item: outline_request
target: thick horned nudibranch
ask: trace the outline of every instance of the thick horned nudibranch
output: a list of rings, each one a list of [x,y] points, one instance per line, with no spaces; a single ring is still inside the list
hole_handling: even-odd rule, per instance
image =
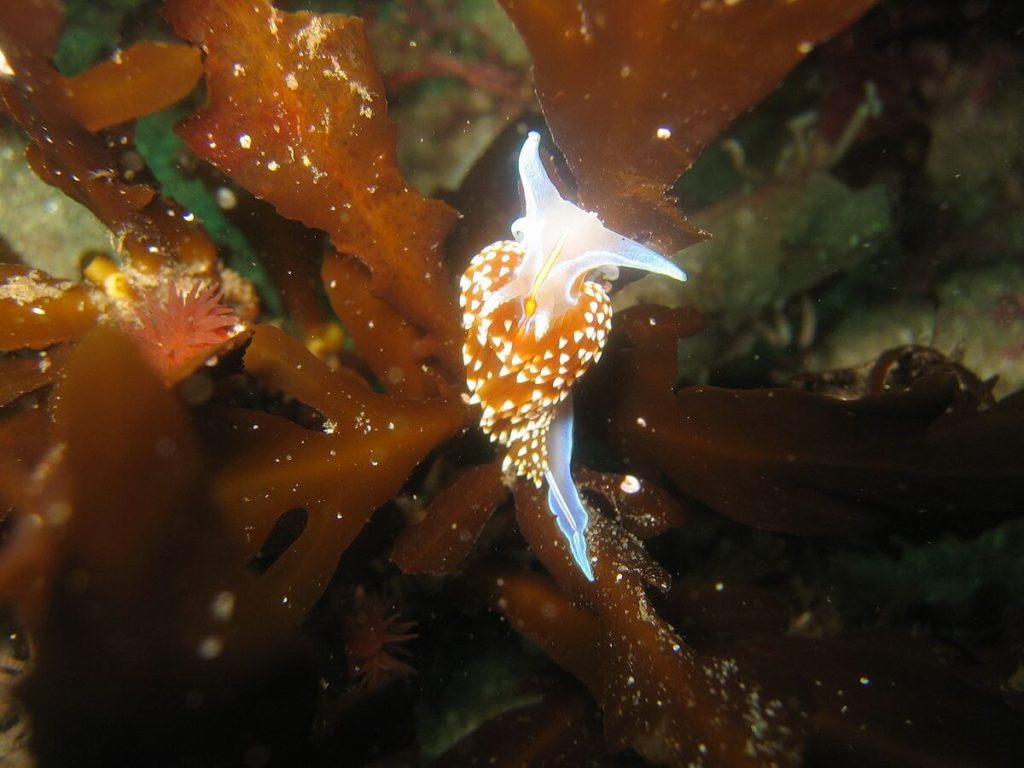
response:
[[[589,517],[571,476],[572,420],[571,386],[600,357],[610,329],[612,308],[602,283],[618,278],[618,267],[631,267],[685,281],[687,275],[672,262],[640,244],[605,228],[598,217],[563,199],[547,175],[539,156],[539,133],[530,132],[519,156],[519,169],[525,200],[525,214],[510,227],[516,240],[492,243],[475,256],[461,280],[460,303],[467,335],[463,350],[471,401],[482,405],[481,427],[508,450],[503,464],[540,486],[547,480],[549,506],[570,548],[572,556],[588,580],[594,579],[585,536]]]

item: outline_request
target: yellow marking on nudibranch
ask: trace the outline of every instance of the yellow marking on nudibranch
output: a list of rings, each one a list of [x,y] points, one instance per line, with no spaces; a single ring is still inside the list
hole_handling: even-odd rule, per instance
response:
[[[566,241],[569,235],[568,229],[560,238],[535,279],[532,287],[525,304],[525,310],[527,317],[532,317],[536,310],[537,306],[537,294],[544,282],[547,278],[562,252]]]

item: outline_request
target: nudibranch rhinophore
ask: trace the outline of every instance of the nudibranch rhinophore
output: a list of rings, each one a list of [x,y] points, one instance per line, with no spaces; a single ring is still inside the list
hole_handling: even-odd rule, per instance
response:
[[[569,389],[599,359],[611,327],[612,307],[603,283],[618,278],[618,267],[630,267],[685,281],[687,275],[675,264],[641,244],[607,229],[597,216],[563,199],[548,177],[539,155],[540,134],[530,131],[520,154],[518,164],[525,202],[525,214],[510,226],[515,239],[492,243],[474,257],[460,282],[460,303],[467,335],[463,350],[471,401],[482,406],[481,428],[506,448],[503,470],[510,467],[539,486],[548,482],[548,503],[575,561],[588,580],[594,580],[585,534],[589,517],[571,476],[573,410]]]

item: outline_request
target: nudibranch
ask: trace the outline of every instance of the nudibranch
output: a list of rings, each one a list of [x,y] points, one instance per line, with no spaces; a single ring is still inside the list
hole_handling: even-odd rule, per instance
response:
[[[515,239],[492,243],[474,257],[460,282],[460,303],[467,334],[463,350],[471,401],[482,406],[481,428],[507,449],[503,467],[533,481],[539,489],[547,481],[548,504],[576,562],[588,581],[594,578],[585,535],[589,517],[571,476],[573,411],[570,388],[600,358],[611,327],[612,308],[604,283],[618,278],[618,267],[630,267],[685,281],[686,274],[669,260],[637,242],[607,229],[597,216],[563,199],[548,177],[539,155],[540,134],[530,131],[520,154],[518,164],[526,212],[510,226]]]

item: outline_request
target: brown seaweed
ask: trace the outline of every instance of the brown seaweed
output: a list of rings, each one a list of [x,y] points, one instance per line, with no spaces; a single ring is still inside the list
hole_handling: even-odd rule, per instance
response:
[[[98,310],[94,298],[82,284],[54,278],[31,268],[12,264],[0,264],[0,351],[7,352],[26,349],[41,349],[79,338],[97,322]]]
[[[433,343],[432,353],[450,374],[459,372],[458,340],[460,332],[439,247],[456,214],[442,203],[425,199],[409,188],[396,166],[394,129],[388,120],[383,86],[358,18],[277,11],[267,0],[233,0],[213,5],[192,0],[171,0],[163,11],[179,34],[199,44],[204,50],[208,104],[179,130],[192,149],[262,199],[269,201],[284,215],[329,233],[339,253],[356,256],[370,269],[374,295],[385,300],[406,319],[426,331]],[[237,126],[239,110],[247,116],[244,131]],[[345,321],[345,305],[334,307]]]
[[[376,509],[397,493],[417,463],[432,449],[463,426],[463,406],[442,401],[416,401],[374,393],[366,382],[350,370],[332,371],[298,342],[272,326],[259,325],[243,360],[247,371],[272,390],[284,392],[323,415],[322,427],[313,430],[282,417],[250,409],[232,408],[212,410],[205,425],[206,436],[220,458],[213,482],[213,493],[239,540],[253,557],[265,543],[279,518],[290,510],[303,509],[308,520],[298,538],[277,558],[263,576],[263,585],[285,603],[300,620],[313,606],[328,584],[341,556]]]
[[[947,654],[927,640],[884,631],[856,633],[846,637],[810,637],[803,634],[799,622],[787,622],[788,611],[769,590],[718,583],[674,588],[662,612],[689,641],[704,652],[733,654],[743,666],[800,701],[808,715],[808,742],[804,760],[809,764],[1010,765],[1016,760],[1010,734],[1020,729],[1014,711],[999,700],[998,691],[988,690],[971,681],[973,662]]]
[[[910,638],[870,636],[820,639],[781,637],[731,646],[729,651],[762,679],[775,681],[801,700],[809,714],[809,736],[805,754],[806,763],[826,765],[1014,765],[1019,754],[1011,745],[1019,727],[1019,716],[998,697],[959,678],[936,650]]]
[[[630,533],[643,540],[652,538],[668,530],[684,525],[687,519],[687,509],[665,489],[658,484],[629,474],[600,473],[584,468],[576,472],[575,479],[581,489],[591,492],[606,503],[617,522]]]
[[[754,3],[690,0],[625,4],[616,0],[555,0],[543,3],[501,0],[532,52],[537,93],[553,135],[576,179],[581,203],[599,212],[613,231],[645,235],[661,252],[675,252],[700,236],[665,193],[711,141],[736,117],[767,96],[814,46],[844,28],[874,4],[875,0],[823,0],[812,5],[781,0]]]
[[[32,673],[22,693],[34,716],[34,746],[50,765],[64,758],[87,763],[112,750],[128,755],[145,735],[179,720],[186,699],[208,714],[230,708],[239,685],[249,686],[283,660],[290,642],[285,611],[246,567],[245,555],[207,498],[197,437],[182,406],[126,338],[109,329],[98,329],[79,344],[53,399],[56,449],[23,492],[22,511],[0,568],[0,593],[17,605],[35,644]],[[114,724],[120,729],[133,724],[114,741],[106,735]],[[137,426],[126,435],[124,422]]]
[[[409,574],[420,573],[445,574],[457,571],[469,555],[485,524],[509,492],[502,482],[499,464],[494,463],[472,467],[461,473],[433,501],[425,511],[423,519],[405,529],[396,540],[390,558],[404,572]]]
[[[592,587],[581,580],[534,491],[526,489],[516,495],[521,525],[532,546],[562,586],[548,576],[509,569],[481,572],[478,577],[493,607],[506,617],[512,627],[589,688],[604,710],[605,736],[612,747],[628,744],[649,759],[672,765],[687,765],[696,755],[710,764],[739,764],[755,757],[728,751],[750,738],[749,749],[757,749],[755,738],[775,734],[796,738],[783,724],[758,718],[757,704],[776,716],[788,711],[806,740],[801,759],[816,764],[865,764],[1010,765],[1018,717],[999,698],[964,680],[929,645],[892,635],[846,639],[794,637],[786,608],[768,593],[718,584],[704,589],[675,587],[665,599],[647,602],[640,585],[653,574],[638,549],[604,572],[616,577]],[[688,667],[722,694],[734,685],[733,704],[746,699],[755,708],[721,711],[704,720],[713,701],[700,702],[685,680]],[[599,574],[609,534],[620,541],[626,535],[602,520],[593,534]],[[572,592],[583,591],[585,607],[574,604],[565,594],[569,583]],[[686,706],[678,706],[673,697],[683,692]],[[986,735],[979,745],[973,741],[980,728]],[[681,732],[699,743],[680,742]],[[688,721],[688,728],[679,728],[677,717]],[[660,617],[653,605],[663,606]]]
[[[238,205],[236,217],[239,225],[243,226],[257,252],[259,259],[280,296],[284,316],[288,319],[287,328],[305,340],[308,346],[324,359],[341,351],[345,337],[329,305],[324,299],[321,278],[321,264],[323,256],[323,238],[321,234],[308,229],[299,222],[286,219],[275,213],[270,205],[251,197]]]
[[[519,707],[490,719],[446,752],[433,764],[443,768],[458,768],[462,766],[485,765],[497,768],[515,768],[526,765],[539,767],[565,765],[593,768],[614,765],[612,758],[606,754],[601,740],[599,719],[584,694],[566,685],[538,685],[535,694],[539,701]]]
[[[692,332],[693,320],[683,311],[650,306],[632,308],[619,317],[620,344],[608,369],[620,372],[611,397],[589,406],[611,418],[613,441],[633,464],[662,472],[678,489],[727,516],[759,527],[805,534],[853,532],[920,519],[921,511],[962,517],[972,511],[998,515],[1011,513],[1024,492],[1021,404],[1011,401],[995,408],[979,408],[975,396],[961,388],[957,369],[944,365],[930,369],[906,385],[848,401],[789,388],[742,391],[700,386],[675,390],[677,340]]]
[[[798,764],[803,738],[800,709],[766,691],[731,658],[706,656],[693,651],[655,611],[646,594],[647,586],[666,587],[666,577],[637,540],[614,524],[598,518],[589,541],[595,560],[595,583],[585,582],[574,567],[540,493],[522,484],[516,492],[517,514],[522,532],[563,590],[582,595],[593,611],[592,619],[577,618],[564,629],[590,627],[591,637],[571,639],[571,643],[592,648],[590,658],[597,654],[596,670],[586,654],[571,661],[570,669],[584,667],[581,678],[602,706],[606,739],[612,749],[633,748],[654,762],[683,766],[700,755],[713,764],[762,765],[768,761],[781,765]],[[521,598],[516,604],[527,609],[511,622],[536,640],[536,622],[549,626],[567,610],[564,596],[547,608],[543,599],[528,607]],[[505,576],[496,579],[500,610]],[[564,641],[556,646],[556,660],[568,650]],[[555,637],[565,637],[561,628]]]
[[[96,132],[161,110],[187,96],[203,76],[199,50],[186,44],[143,41],[120,51],[116,58],[98,64],[73,77],[65,79],[64,86],[70,113],[89,131]]]
[[[59,345],[30,357],[8,357],[0,358],[0,409],[12,403],[26,395],[47,388],[56,381],[64,366],[71,348],[65,345]]]
[[[382,387],[388,392],[412,398],[426,398],[437,393],[440,384],[424,360],[432,355],[428,342],[424,341],[422,333],[388,303],[373,294],[371,272],[356,258],[342,255],[331,249],[324,257],[322,272],[324,287],[348,334],[356,345],[361,359],[371,370]]]
[[[184,220],[180,209],[159,197],[155,188],[123,178],[117,155],[103,138],[90,132],[75,115],[74,97],[68,95],[68,83],[51,64],[60,31],[61,7],[57,0],[37,0],[28,14],[20,3],[4,3],[0,9],[0,45],[15,76],[0,78],[0,109],[15,120],[32,140],[28,153],[29,162],[40,177],[90,209],[114,234],[121,252],[132,259],[136,267],[153,269],[170,259],[212,269],[217,254],[205,232],[197,225]],[[132,88],[107,105],[118,113],[114,119],[125,119],[124,103],[134,103],[156,109],[174,102],[195,83],[194,72],[186,64],[165,72],[170,79],[156,93],[146,78],[120,76],[120,70],[114,66],[109,79],[120,85]],[[110,124],[91,104],[90,120]],[[92,75],[84,72],[80,77],[89,82]]]

